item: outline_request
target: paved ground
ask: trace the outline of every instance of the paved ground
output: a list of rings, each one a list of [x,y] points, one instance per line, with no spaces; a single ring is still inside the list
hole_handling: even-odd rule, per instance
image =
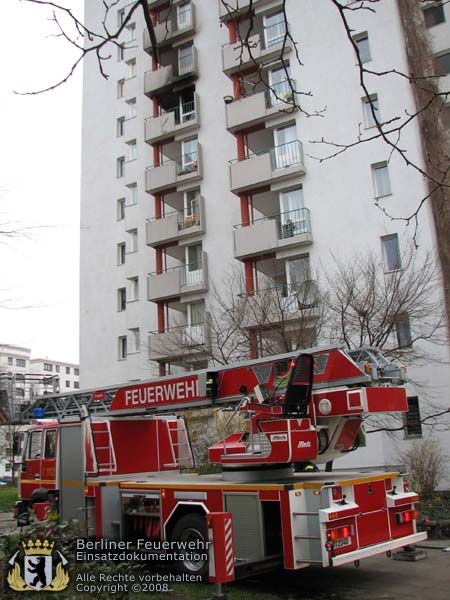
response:
[[[443,552],[442,549],[450,546],[450,540],[444,541],[428,541],[423,544],[428,558],[414,562],[406,562],[394,560],[384,555],[362,560],[358,569],[351,565],[328,569],[311,567],[295,573],[285,572],[263,578],[247,584],[250,588],[279,594],[280,598],[298,598],[304,600],[384,600],[450,600],[450,552]]]
[[[285,571],[241,582],[238,588],[277,594],[282,599],[323,600],[413,600],[450,600],[450,552],[444,552],[443,548],[450,547],[450,540],[430,540],[421,544],[419,549],[424,549],[427,554],[427,559],[411,562],[396,561],[384,555],[362,560],[358,569],[351,565],[328,569],[310,567],[297,572],[289,572]],[[14,526],[15,522],[9,513],[0,513],[0,533]]]

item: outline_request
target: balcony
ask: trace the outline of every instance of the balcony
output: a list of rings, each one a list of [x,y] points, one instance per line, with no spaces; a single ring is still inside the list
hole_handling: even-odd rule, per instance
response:
[[[305,174],[302,142],[295,140],[252,155],[245,159],[241,160],[235,160],[230,162],[230,168],[231,190],[235,193],[246,191],[296,176]]]
[[[154,29],[157,44],[159,48],[180,40],[185,36],[191,35],[195,33],[195,17],[194,6],[190,4],[185,6],[179,11],[172,10],[166,15],[161,15],[161,22],[156,25]],[[152,47],[149,32],[145,29],[143,39],[143,47],[145,52],[152,54]]]
[[[205,232],[204,202],[203,198],[199,198],[195,206],[192,206],[188,214],[186,210],[176,210],[166,214],[164,217],[147,221],[147,246],[156,247],[165,243],[181,240]]]
[[[207,291],[208,272],[207,265],[207,255],[203,251],[202,256],[202,261],[198,263],[190,263],[167,269],[165,272],[160,274],[152,273],[148,275],[148,300],[154,302],[188,296],[193,293],[202,292]]]
[[[259,219],[247,226],[235,226],[234,234],[235,258],[242,260],[282,249],[303,245],[311,244],[313,240],[311,231],[310,212],[306,207],[295,210]]]
[[[146,191],[151,194],[171,188],[183,183],[200,180],[202,178],[201,157],[201,147],[198,143],[197,151],[184,156],[178,160],[165,160],[161,165],[153,167],[148,167],[145,174],[146,178]]]
[[[149,97],[169,91],[172,86],[185,80],[189,80],[197,76],[198,73],[196,49],[192,46],[192,53],[174,61],[166,65],[159,65],[158,69],[154,71],[147,71],[144,76],[144,93]]]
[[[164,112],[160,116],[147,118],[145,122],[145,141],[148,143],[154,143],[175,135],[180,132],[184,132],[195,129],[199,126],[198,103],[198,95],[194,93],[194,100],[183,104],[172,109]]]
[[[269,333],[272,327],[273,335],[278,335],[280,323],[284,332],[291,331],[295,333],[301,329],[305,331],[313,327],[321,315],[319,288],[314,280],[307,280],[301,283],[290,285],[286,283],[279,285],[262,289],[252,296],[246,297],[250,307],[246,312],[245,328],[265,330],[267,337],[271,337]]]
[[[163,332],[153,331],[149,333],[149,360],[164,360],[168,362],[176,362],[182,366],[184,358],[192,361],[196,356],[199,360],[203,359],[208,352],[210,347],[208,333],[208,329],[206,323],[192,325],[184,325],[170,328],[168,331]]]
[[[279,25],[264,28],[262,32],[250,36],[247,43],[244,46],[241,41],[224,45],[222,49],[223,70],[225,74],[230,75],[246,69],[257,64],[265,63],[280,59],[292,50],[291,44],[290,40],[285,37],[285,29]]]
[[[286,80],[275,84],[268,89],[226,104],[227,126],[228,131],[233,132],[245,126],[249,126],[264,122],[272,118],[280,116],[280,111],[284,111],[288,114],[292,113],[293,107],[294,92],[296,85],[294,80]]]

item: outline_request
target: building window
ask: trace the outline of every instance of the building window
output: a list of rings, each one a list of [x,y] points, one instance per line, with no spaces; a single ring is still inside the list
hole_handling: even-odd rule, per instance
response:
[[[408,412],[404,414],[405,434],[406,437],[422,437],[422,429],[420,412],[419,401],[418,397],[407,397],[408,407]]]
[[[66,375],[70,375],[71,371],[70,367],[66,367],[65,369]]]
[[[380,122],[380,118],[378,98],[377,94],[373,94],[367,98],[363,98],[363,102],[364,118],[366,128],[370,128],[376,125],[374,113],[378,122]]]
[[[117,220],[121,220],[125,219],[125,198],[121,198],[117,200]]]
[[[377,198],[389,195],[391,194],[391,187],[389,175],[388,167],[387,163],[380,163],[372,165],[372,169],[374,186],[375,197]]]
[[[16,358],[16,366],[20,367],[24,367],[26,366],[26,362],[25,359]]]
[[[139,298],[139,284],[138,277],[133,277],[128,279],[128,287],[127,294],[128,300],[129,302],[133,301],[137,301]]]
[[[79,382],[77,381],[74,382],[74,387],[75,389],[79,389]]]
[[[55,365],[55,370],[58,374],[60,371],[60,367],[59,365]]]
[[[117,137],[120,137],[124,135],[125,116],[122,116],[117,119]]]
[[[445,16],[444,9],[441,3],[436,5],[427,7],[423,9],[424,18],[426,27],[430,28],[441,23],[445,22]]]
[[[79,375],[79,368],[74,368],[74,375],[78,377]]]
[[[412,343],[412,339],[410,325],[409,316],[405,314],[397,316],[395,324],[397,337],[398,348],[406,348],[411,347]]]
[[[53,369],[53,365],[50,363],[44,363],[43,366],[43,370],[49,372],[51,372]]]
[[[450,50],[447,50],[441,54],[435,56],[434,58],[435,74],[439,76],[444,76],[450,74]]]
[[[127,61],[128,73],[128,78],[130,79],[136,77],[136,60],[134,59]]]
[[[123,60],[124,58],[125,53],[125,49],[122,45],[118,45],[117,48],[117,58],[119,62]]]
[[[125,264],[126,248],[126,246],[124,242],[117,244],[117,259],[118,265],[122,265]]]
[[[127,142],[128,148],[128,160],[135,160],[137,157],[137,144],[136,140],[131,140],[133,141]]]
[[[133,118],[136,117],[137,111],[137,109],[136,98],[130,99],[132,100],[127,101],[128,108],[129,118]]]
[[[8,365],[12,366],[13,364],[13,357],[8,357]]]
[[[118,291],[118,311],[124,311],[126,308],[126,288],[119,288]]]
[[[66,388],[70,388],[70,381],[68,380],[65,381],[65,386]]]
[[[136,252],[138,250],[137,241],[137,229],[133,229],[126,232],[128,237],[127,243],[128,253]]]
[[[366,31],[357,35],[353,36],[353,40],[356,46],[359,57],[361,63],[365,63],[370,61],[371,59],[370,49],[368,35]]]
[[[118,25],[119,27],[124,24],[125,18],[125,9],[120,9],[118,12]]]
[[[118,356],[119,360],[123,360],[126,359],[127,355],[127,336],[120,336],[118,339]]]
[[[265,47],[268,48],[278,44],[281,44],[286,35],[286,21],[283,12],[279,12],[268,16],[264,16],[264,35]]]
[[[129,330],[129,334],[128,339],[129,339],[128,346],[128,354],[137,353],[139,352],[140,348],[140,337],[139,328],[133,328]]]
[[[137,184],[135,183],[128,186],[130,191],[130,194],[129,205],[133,205],[137,204],[138,200],[138,191]]]
[[[193,48],[192,44],[191,44],[180,47],[178,50],[178,75],[181,76],[193,72]]]
[[[117,163],[116,168],[117,170],[116,174],[117,178],[121,178],[124,177],[125,167],[125,157],[120,157],[117,159]]]
[[[118,98],[123,98],[124,94],[125,85],[125,81],[126,80],[122,79],[117,82],[117,94]]]
[[[385,265],[386,271],[393,271],[401,269],[401,259],[399,243],[398,236],[396,233],[391,235],[383,236],[381,239]]]
[[[133,24],[131,24],[127,27],[128,33],[128,41],[131,42],[136,40],[136,26],[133,22]]]

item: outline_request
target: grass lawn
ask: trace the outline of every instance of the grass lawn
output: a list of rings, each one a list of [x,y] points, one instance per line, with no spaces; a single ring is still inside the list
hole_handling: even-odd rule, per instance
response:
[[[13,505],[18,499],[17,490],[16,486],[0,486],[0,512],[7,512],[12,511]]]

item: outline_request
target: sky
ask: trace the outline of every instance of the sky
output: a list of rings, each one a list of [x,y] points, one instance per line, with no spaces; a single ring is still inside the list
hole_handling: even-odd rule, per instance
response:
[[[81,115],[81,70],[58,90],[38,95],[18,95],[13,91],[28,92],[45,88],[64,76],[72,64],[75,55],[70,44],[61,38],[52,37],[56,30],[48,8],[16,0],[2,0],[2,19],[0,25],[0,42],[2,59],[2,76],[0,80],[0,103],[2,118],[0,134],[0,232],[14,227],[22,230],[18,237],[6,238],[0,234],[0,343],[29,347],[33,358],[46,357],[63,362],[78,363],[79,295],[79,222]],[[81,17],[83,0],[64,0]]]

